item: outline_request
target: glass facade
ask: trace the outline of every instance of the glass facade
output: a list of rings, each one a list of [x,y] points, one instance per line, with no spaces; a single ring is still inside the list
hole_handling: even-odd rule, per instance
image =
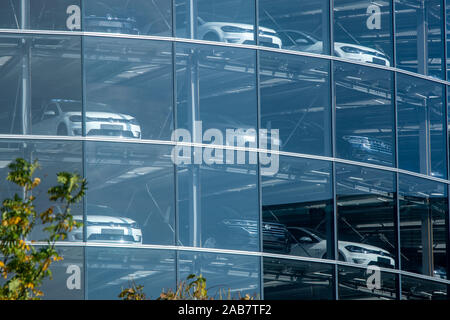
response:
[[[40,162],[37,174],[43,180],[36,205],[39,210],[49,207],[45,191],[55,183],[57,171],[75,171],[87,179],[89,187],[83,201],[72,209],[75,219],[85,224],[56,245],[64,260],[54,264],[53,280],[44,281],[45,299],[117,299],[121,289],[133,283],[144,285],[147,296],[154,298],[192,273],[204,275],[213,297],[250,295],[258,299],[321,300],[375,299],[404,300],[448,299],[450,255],[449,250],[449,125],[450,121],[449,68],[450,0],[283,0],[275,1],[259,0],[60,0],[12,0],[0,2],[0,199],[22,192],[5,180],[9,162],[18,157]],[[38,225],[30,240],[42,240],[42,231]]]

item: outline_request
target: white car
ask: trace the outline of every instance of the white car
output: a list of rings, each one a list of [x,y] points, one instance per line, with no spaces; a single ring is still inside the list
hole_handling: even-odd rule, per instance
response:
[[[249,24],[224,22],[206,22],[200,18],[198,18],[199,23],[198,30],[198,38],[205,40],[241,44],[255,44],[254,30],[254,26]],[[262,45],[277,48],[281,48],[282,43],[275,30],[263,27],[259,27],[259,40]]]
[[[101,215],[92,215],[88,214],[86,224],[86,238],[88,241],[124,243],[142,244],[142,231],[134,220],[124,217],[120,217]],[[68,241],[83,241],[83,228],[77,228],[68,234]],[[80,214],[72,217],[75,221],[82,222],[83,218]]]
[[[342,241],[338,241],[339,260],[366,266],[371,265],[376,265],[382,267],[391,268],[395,268],[395,261],[392,255],[387,251],[378,247],[360,243]],[[327,242],[324,236],[315,231],[306,228],[296,227],[287,227],[288,231],[293,238],[289,255],[296,255],[305,256],[305,254],[311,257],[318,258],[325,258],[327,251]]]
[[[33,134],[60,135],[64,135],[73,136],[82,134],[82,123],[81,102],[75,100],[53,99],[44,106],[40,118],[33,122],[32,129]],[[137,120],[133,117],[129,115],[120,113],[112,112],[111,108],[105,104],[97,103],[90,103],[88,109],[96,111],[86,111],[86,136],[102,136],[141,139],[141,128]]]
[[[364,46],[339,42],[334,42],[334,52],[336,56],[361,62],[372,63],[387,66],[391,66],[388,57],[383,53],[378,50]],[[295,30],[281,30],[277,32],[283,42],[282,47],[283,49],[304,51],[314,53],[323,54],[323,43],[322,41],[307,33]]]

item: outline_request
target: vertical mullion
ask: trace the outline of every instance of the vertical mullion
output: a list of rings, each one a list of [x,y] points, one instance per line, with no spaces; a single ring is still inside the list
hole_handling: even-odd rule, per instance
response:
[[[448,80],[447,71],[447,49],[448,51],[447,44],[447,35],[446,24],[447,26],[446,10],[447,6],[446,5],[447,0],[441,0],[441,4],[443,7],[442,11],[443,15],[442,24],[442,34],[441,38],[443,42],[443,57],[441,65],[442,71],[443,69],[444,74],[442,79],[447,80]]]
[[[391,9],[392,15],[391,19],[392,23],[392,33],[391,31],[392,37],[392,64],[391,66],[395,68],[397,63],[396,54],[396,20],[395,1],[397,0],[392,0],[392,4]]]
[[[336,156],[336,142],[335,144],[336,136],[335,132],[336,124],[336,116],[335,107],[336,103],[334,79],[334,60],[330,59],[330,67],[329,78],[331,106],[331,134],[332,156],[334,159]],[[333,242],[333,259],[338,261],[338,248],[337,225],[337,199],[336,188],[337,184],[336,177],[336,162],[333,160],[332,167],[332,185],[333,207],[333,224],[332,228],[333,232],[332,236]],[[334,55],[334,1],[330,0],[329,3],[329,27],[330,55]],[[339,300],[338,277],[338,266],[335,262],[334,267],[334,296],[335,300]]]
[[[400,230],[400,218],[399,179],[399,174],[397,171],[395,174],[396,183],[395,190],[396,190],[395,199],[396,206],[395,213],[395,224],[396,233],[397,265],[397,269],[401,271],[401,263]],[[395,165],[397,169],[399,167],[398,136],[398,123],[397,100],[397,74],[395,71],[393,74],[393,94],[392,94],[394,106],[394,129],[395,141]],[[401,290],[401,277],[398,273],[397,282],[397,299],[401,300],[402,291]]]
[[[260,88],[260,75],[259,71],[260,67],[260,51],[256,50],[255,59],[256,57],[255,66],[257,108],[256,113],[257,118],[256,125],[257,125],[256,132],[256,138],[258,149],[260,145],[259,134],[261,126],[261,104],[260,99],[261,95]],[[258,201],[259,215],[258,219],[259,227],[259,251],[263,252],[263,236],[262,232],[263,228],[262,209],[262,182],[260,166],[259,153],[258,151],[257,156],[257,173],[258,197]],[[264,298],[264,257],[260,256],[259,260],[260,276],[260,295],[262,301]],[[258,33],[259,35],[259,0],[255,0],[255,25],[254,29],[255,33],[255,44],[259,44]]]
[[[396,233],[397,269],[401,271],[401,267],[400,226],[400,210],[399,187],[399,174],[397,171],[395,174],[395,179],[396,183],[395,188],[395,224],[394,222]],[[393,89],[392,96],[394,107],[394,131],[395,141],[394,139],[395,147],[395,167],[399,168],[398,136],[398,116],[397,93],[397,73],[393,71]],[[392,38],[393,46],[392,67],[397,68],[397,61],[396,22],[396,0],[393,0],[391,9],[392,11]],[[402,300],[402,281],[401,274],[398,272],[397,277],[396,294],[397,300]]]
[[[448,53],[447,42],[447,0],[442,0],[443,10],[443,42],[444,50],[443,63],[442,67],[444,71],[444,80],[449,81],[448,73],[447,68],[448,63],[447,58]],[[449,145],[450,141],[448,132],[448,116],[449,118],[448,109],[448,87],[449,86],[445,85],[445,92],[444,94],[445,98],[444,104],[445,108],[444,112],[445,118],[445,123],[444,128],[446,135],[446,156],[447,174],[446,179],[448,180],[450,177],[450,156]],[[450,271],[450,188],[447,184],[447,206],[448,210],[445,223],[446,223],[447,245],[446,244],[447,267],[446,265],[447,275],[448,275]],[[447,286],[447,295],[450,291],[450,283]],[[448,280],[450,278],[447,276]]]
[[[83,34],[81,37],[80,57],[81,61],[81,79],[82,83],[81,87],[82,109],[82,127],[81,133],[82,137],[86,137],[86,85],[85,62],[85,37]],[[83,251],[83,261],[84,275],[83,279],[84,285],[83,284],[84,292],[84,299],[88,301],[88,272],[87,253],[88,249],[85,244]],[[86,245],[87,241],[87,192],[83,197],[82,203],[83,221],[83,241]],[[87,150],[86,145],[87,141],[82,141],[82,174],[83,178],[87,179]],[[80,15],[81,31],[84,31],[84,27],[83,22],[85,14],[84,9],[84,0],[80,0]]]

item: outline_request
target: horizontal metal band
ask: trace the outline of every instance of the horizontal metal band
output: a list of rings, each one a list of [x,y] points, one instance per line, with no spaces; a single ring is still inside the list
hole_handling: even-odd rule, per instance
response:
[[[251,152],[267,154],[276,154],[281,156],[294,157],[298,158],[333,162],[352,165],[404,174],[442,183],[450,184],[450,180],[430,176],[397,168],[377,165],[345,159],[323,156],[289,152],[266,149],[220,145],[216,145],[201,143],[178,142],[165,140],[136,139],[120,138],[94,137],[72,136],[31,135],[7,134],[0,134],[0,142],[3,140],[30,140],[59,141],[80,142],[84,141],[93,142],[120,143],[151,145],[182,146],[212,149],[228,150],[244,152]]]
[[[362,266],[358,264],[334,260],[316,258],[297,256],[279,254],[263,252],[237,250],[225,249],[207,248],[167,245],[152,245],[120,244],[116,244],[97,242],[62,242],[55,242],[56,247],[79,247],[102,248],[122,248],[148,250],[161,250],[172,251],[193,252],[219,254],[228,254],[255,257],[283,259],[295,261],[318,263],[341,266],[352,267],[362,269],[367,269],[367,266]],[[418,274],[402,270],[379,267],[380,271],[393,274],[397,274],[445,284],[450,284],[450,280]],[[47,245],[47,242],[33,242],[27,241],[28,244],[33,244],[34,246]]]
[[[148,40],[165,41],[183,43],[188,43],[215,46],[239,48],[282,53],[287,54],[337,61],[379,69],[400,73],[431,81],[446,85],[450,85],[450,81],[445,80],[397,68],[361,62],[340,57],[284,49],[253,45],[238,44],[195,39],[181,38],[166,36],[138,35],[111,33],[80,31],[37,30],[23,29],[8,29],[0,28],[0,34],[48,35],[75,36],[82,36],[101,37],[112,38],[135,39]]]

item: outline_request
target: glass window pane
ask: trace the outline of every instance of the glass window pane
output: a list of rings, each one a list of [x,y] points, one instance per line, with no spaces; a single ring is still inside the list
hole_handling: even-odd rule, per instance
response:
[[[339,300],[396,300],[396,291],[397,275],[392,273],[382,272],[380,270],[376,269],[357,268],[345,266],[338,266],[339,278]]]
[[[178,277],[179,281],[185,281],[190,274],[201,275],[206,279],[206,287],[208,296],[212,297],[216,300],[225,299],[239,299],[247,294],[254,299],[260,299],[260,257],[226,254],[221,254],[202,252],[189,252],[179,251],[178,256]]]
[[[448,298],[447,293],[448,289],[448,285],[441,283],[420,279],[406,276],[402,276],[402,300],[447,300]]]
[[[86,85],[86,111],[86,136],[104,136],[122,138],[170,140],[173,127],[173,108],[172,47],[170,43],[164,42],[144,40],[87,37],[84,46]]]
[[[174,228],[174,168],[170,158],[171,148],[167,146],[94,142],[86,142],[86,148],[87,160],[86,177],[90,186],[87,192],[87,233],[86,237],[88,241],[97,241],[111,243],[152,244],[174,244],[175,233]]]
[[[441,93],[441,103],[435,103],[430,105],[429,118],[430,152],[430,175],[445,179],[447,178],[447,161],[446,138],[446,133],[445,102],[444,103],[445,97],[445,87],[441,86],[435,91]]]
[[[447,276],[447,263],[448,212],[447,185],[432,181],[406,175],[399,174],[400,223],[400,233],[402,261],[402,269],[408,271],[445,279]]]
[[[264,251],[269,252],[317,258],[333,258],[333,253],[332,210],[332,190],[331,175],[332,167],[330,162],[280,156],[280,168],[277,174],[270,176],[262,176],[263,246]]]
[[[188,246],[255,251],[259,250],[259,213],[258,190],[257,186],[258,178],[256,174],[257,166],[256,164],[209,164],[181,164],[177,166],[177,200],[179,220],[179,245]],[[209,149],[201,150],[195,150],[195,152],[203,152]]]
[[[446,163],[445,133],[444,128],[445,120],[444,111],[445,105],[443,100],[444,94],[444,85],[402,74],[397,74],[397,91],[398,129],[398,148],[399,168],[419,173],[426,174],[441,178],[446,177]]]
[[[87,273],[87,280],[88,284],[87,293],[87,299],[92,300],[119,300],[118,296],[123,289],[132,287],[133,282],[137,285],[143,285],[143,290],[147,298],[153,300],[159,297],[163,289],[171,288],[175,288],[176,283],[175,258],[175,252],[167,250],[156,250],[124,248],[86,247]]]
[[[52,207],[55,212],[62,212],[65,208],[58,202],[49,201],[48,189],[58,184],[57,179],[57,173],[65,171],[82,175],[82,143],[78,141],[14,140],[0,140],[0,181],[2,181],[0,192],[0,199],[13,198],[15,194],[23,198],[23,190],[15,184],[5,180],[9,171],[8,164],[12,161],[19,157],[31,162],[37,160],[40,166],[35,172],[34,176],[41,179],[40,185],[33,190],[33,195],[37,197],[33,202],[37,212],[40,213]],[[48,232],[44,231],[42,225],[36,225],[29,237],[33,240],[44,240],[48,238]],[[82,202],[70,206],[71,213],[76,220],[82,216]],[[78,228],[73,232],[80,235],[76,237],[69,235],[69,241],[82,241],[82,228]]]
[[[410,71],[432,76],[438,78],[443,78],[444,48],[443,40],[442,21],[444,12],[441,0],[395,0],[396,28],[395,32],[396,36],[396,55],[397,67],[403,69]]]
[[[276,1],[266,0],[259,0],[259,44],[264,46],[316,53],[321,54],[329,54],[329,1],[325,0],[280,0]],[[278,42],[281,38],[281,44]]]
[[[172,36],[172,8],[171,1],[163,0],[154,0],[150,1],[144,0],[132,0],[128,1],[118,0],[83,0],[83,30],[93,32],[130,34],[137,35],[147,35]]]
[[[388,268],[394,268],[396,264],[396,227],[394,223],[396,214],[395,183],[395,173],[349,165],[336,164],[337,219],[339,247],[339,260],[366,266],[376,266]]]
[[[29,11],[30,19],[29,25],[31,29],[50,30],[77,31],[81,31],[81,0],[60,0],[56,1],[52,0],[30,0],[27,7]],[[85,2],[91,2],[90,0]]]
[[[42,300],[84,300],[84,293],[86,286],[84,282],[85,277],[84,270],[84,247],[64,247],[58,246],[56,249],[58,253],[64,260],[53,262],[50,267],[52,274],[52,278],[46,278],[39,289],[44,293]]]
[[[81,104],[74,106],[69,113],[60,108],[60,102],[65,101],[81,101],[81,42],[80,37],[64,36],[25,36],[1,35],[0,40],[0,85],[2,92],[0,99],[2,106],[0,113],[0,134],[16,134],[21,133],[39,135],[81,135],[81,122],[73,123],[68,118],[73,115],[81,117]]]
[[[336,153],[339,158],[393,167],[395,159],[394,114],[394,102],[392,97],[393,83],[393,73],[386,71],[344,63],[336,62],[334,70],[335,74],[336,110]]]
[[[19,29],[21,22],[21,0],[13,0],[9,1],[0,1],[0,28],[4,28]]]
[[[331,135],[330,128],[331,119],[329,71],[329,62],[318,59],[261,51],[260,56],[261,127],[265,129],[279,129],[280,150],[284,151],[327,156],[331,155]]]
[[[254,38],[255,12],[255,1],[229,0],[175,0],[176,27],[175,32],[176,37],[189,38],[240,44],[255,44]],[[279,43],[279,39],[274,35],[270,38]]]
[[[445,12],[446,16],[446,25],[447,41],[447,45],[446,43],[447,49],[447,64],[446,68],[447,72],[447,79],[450,79],[450,35],[450,3],[448,2],[446,2],[446,8]]]
[[[226,129],[241,129],[245,130],[256,129],[257,102],[256,91],[256,81],[255,70],[256,56],[254,50],[229,48],[212,46],[205,46],[182,44],[176,44],[177,108],[177,128],[188,129],[193,137],[195,129],[199,131],[198,139],[202,138],[202,130],[217,129],[225,136]],[[256,139],[245,142],[256,143]],[[217,141],[216,144],[225,144]]]
[[[361,62],[372,63],[385,66],[392,66],[392,10],[390,1],[352,0],[334,0],[334,55],[344,58]]]
[[[280,259],[265,257],[263,258],[264,276],[264,299],[269,300],[329,300],[333,299],[334,291],[334,265],[284,259]]]

